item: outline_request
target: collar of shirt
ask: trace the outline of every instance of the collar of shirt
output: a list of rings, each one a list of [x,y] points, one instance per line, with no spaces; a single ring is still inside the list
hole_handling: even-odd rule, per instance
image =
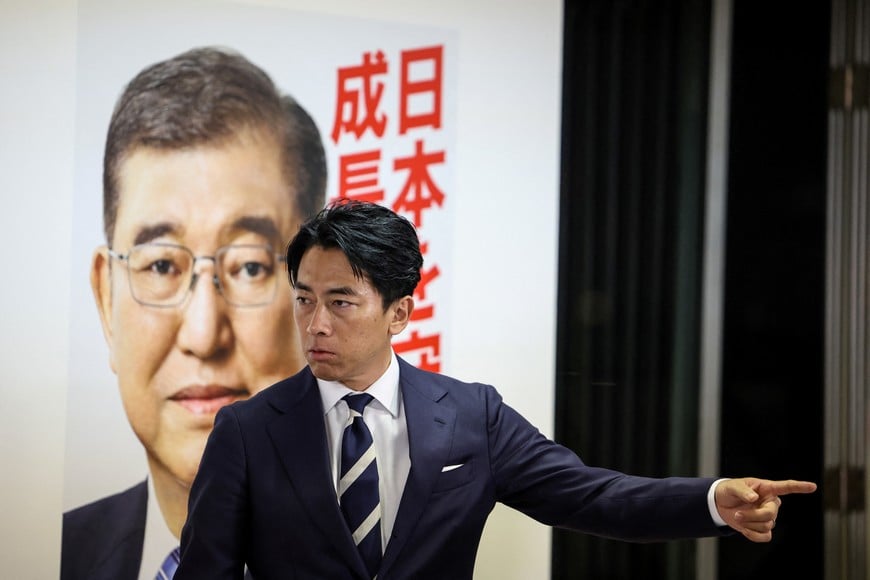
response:
[[[371,395],[377,402],[395,418],[399,416],[399,369],[395,353],[391,351],[391,357],[389,365],[385,372],[369,387],[364,392]],[[338,381],[326,381],[318,378],[317,381],[322,401],[323,413],[327,414],[346,394],[359,392],[353,390]]]

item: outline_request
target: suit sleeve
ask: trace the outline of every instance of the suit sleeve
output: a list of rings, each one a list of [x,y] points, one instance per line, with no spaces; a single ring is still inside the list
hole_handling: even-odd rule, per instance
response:
[[[714,480],[710,478],[651,478],[632,476],[612,470],[588,466],[571,450],[548,439],[518,413],[503,402],[499,394],[491,387],[486,390],[488,431],[492,474],[496,488],[497,500],[526,514],[544,524],[620,540],[645,542],[721,535],[726,532],[712,521],[707,503],[707,492]]]
[[[187,520],[181,533],[181,561],[174,580],[241,580],[244,576],[244,570],[248,521],[247,504],[247,467],[242,433],[234,410],[230,406],[222,408],[217,415],[214,427],[208,439],[202,459],[190,493]]]

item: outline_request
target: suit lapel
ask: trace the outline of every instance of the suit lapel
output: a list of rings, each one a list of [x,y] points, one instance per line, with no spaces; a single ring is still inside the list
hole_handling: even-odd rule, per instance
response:
[[[306,366],[303,384],[296,383],[269,399],[272,404],[281,414],[268,423],[267,429],[292,486],[310,517],[325,535],[331,538],[345,561],[352,563],[358,573],[365,575],[365,567],[339,508],[334,488],[328,454],[322,404],[316,381]]]
[[[426,380],[424,374],[399,358],[400,368],[400,385],[407,422],[411,467],[398,510],[393,532],[386,549],[379,573],[382,578],[398,557],[428,501],[429,496],[447,458],[451,445],[456,413],[452,407],[439,402],[447,394],[445,390]]]

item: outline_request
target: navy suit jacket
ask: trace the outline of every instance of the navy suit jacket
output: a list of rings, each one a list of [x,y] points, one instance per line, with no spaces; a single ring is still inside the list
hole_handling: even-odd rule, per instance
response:
[[[138,579],[144,539],[147,504],[147,482],[143,481],[129,489],[66,512],[63,517],[61,564],[60,580],[134,580]]]
[[[585,465],[574,452],[549,440],[507,404],[491,385],[464,383],[446,376],[422,371],[400,359],[400,385],[407,422],[411,467],[377,579],[470,580],[484,523],[496,502],[504,503],[545,524],[623,540],[650,541],[721,535],[708,513],[707,494],[712,478],[643,478]],[[188,518],[181,537],[182,561],[175,580],[240,579],[246,562],[255,579],[367,579],[365,568],[339,509],[331,471],[321,398],[314,376],[307,366],[300,373],[219,412],[191,491]],[[443,466],[462,465],[443,473]]]

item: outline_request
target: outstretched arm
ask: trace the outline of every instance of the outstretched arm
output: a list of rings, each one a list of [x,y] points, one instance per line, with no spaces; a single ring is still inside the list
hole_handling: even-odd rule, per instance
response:
[[[750,540],[756,542],[769,542],[772,538],[772,533],[781,503],[780,496],[797,493],[813,493],[816,489],[816,483],[793,480],[774,481],[748,477],[721,481],[715,488],[715,502],[719,515],[727,524]]]

